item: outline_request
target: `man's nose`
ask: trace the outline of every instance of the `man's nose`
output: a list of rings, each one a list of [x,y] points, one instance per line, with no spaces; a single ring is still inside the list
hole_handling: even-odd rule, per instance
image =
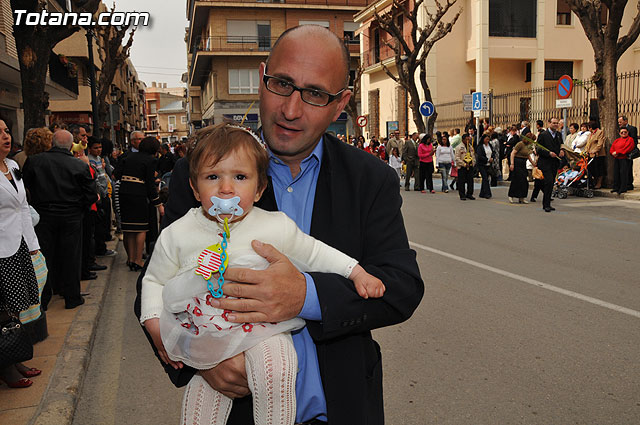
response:
[[[304,104],[301,98],[301,92],[295,90],[291,95],[285,98],[283,108],[283,114],[286,119],[290,121],[297,119],[301,117]]]

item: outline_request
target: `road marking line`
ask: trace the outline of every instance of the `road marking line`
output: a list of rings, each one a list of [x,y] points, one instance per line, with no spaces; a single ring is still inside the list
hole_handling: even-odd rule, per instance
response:
[[[577,299],[602,307],[638,318],[640,318],[640,312],[629,308],[624,307],[568,290],[513,273],[490,266],[468,259],[436,249],[412,242],[408,242],[412,247],[417,248],[461,262],[488,271],[544,289]]]

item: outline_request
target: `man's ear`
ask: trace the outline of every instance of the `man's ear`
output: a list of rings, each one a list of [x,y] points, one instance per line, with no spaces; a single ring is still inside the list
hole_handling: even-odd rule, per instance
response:
[[[334,117],[333,116],[333,121],[336,121],[340,115],[343,111],[345,107],[352,95],[352,92],[349,90],[345,90],[342,94],[341,92],[341,97],[337,104],[336,109],[336,113]]]
[[[196,187],[193,184],[190,178],[189,180],[189,184],[192,190],[197,201],[201,202],[200,196],[198,191]]]

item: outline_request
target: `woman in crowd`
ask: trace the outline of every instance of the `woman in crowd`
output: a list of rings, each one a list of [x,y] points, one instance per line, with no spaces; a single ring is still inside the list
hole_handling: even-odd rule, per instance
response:
[[[400,159],[400,155],[399,150],[397,147],[393,147],[392,150],[391,154],[389,158],[389,166],[390,166],[395,170],[397,174],[399,179],[401,178],[402,160]]]
[[[0,225],[3,229],[0,247],[0,321],[5,322],[11,316],[18,317],[21,311],[28,310],[31,306],[39,304],[40,300],[37,280],[31,256],[39,253],[39,244],[32,223],[31,214],[27,202],[25,190],[17,162],[6,158],[11,149],[11,137],[9,129],[4,120],[0,119],[0,184]],[[12,388],[22,388],[31,386],[33,382],[27,378],[39,375],[41,371],[18,363],[7,366],[0,371],[0,379]]]
[[[632,160],[628,159],[628,154],[635,148],[635,140],[630,136],[626,127],[620,128],[620,137],[613,142],[610,151],[611,154],[614,158],[614,177],[612,193],[616,193],[621,194],[626,192],[628,186],[629,168],[632,164]]]
[[[421,139],[418,148],[418,155],[420,163],[419,173],[421,181],[419,186],[423,188],[425,187],[424,183],[426,179],[426,187],[431,193],[435,193],[432,176],[434,171],[433,159],[434,151],[431,135],[425,134]],[[426,193],[426,191],[422,189],[421,193]]]
[[[595,189],[600,189],[602,186],[602,181],[606,172],[605,167],[606,149],[605,147],[607,140],[606,136],[603,131],[599,128],[599,124],[595,121],[591,121],[589,124],[591,134],[586,145],[585,150],[591,159],[588,170],[592,179],[596,183],[589,186]]]
[[[46,127],[42,127],[40,128],[32,128],[27,131],[23,144],[23,150],[13,158],[18,164],[21,170],[28,156],[30,156],[47,151],[52,147],[52,139],[53,133]]]
[[[511,153],[510,164],[510,176],[512,176],[508,194],[509,202],[514,203],[516,198],[521,203],[528,203],[527,199],[528,193],[528,184],[527,159],[535,166],[535,157],[533,153],[533,145],[531,140],[535,140],[535,136],[529,131],[522,140],[515,145]]]
[[[572,148],[573,151],[573,147],[572,147],[576,137],[578,136],[579,126],[577,123],[571,123],[568,128],[569,133],[566,137],[564,144],[565,145]]]
[[[490,180],[491,181],[490,186],[493,187],[498,187],[498,180],[501,179],[502,173],[501,167],[499,135],[490,125],[489,129],[491,130],[489,134],[490,138],[490,144],[492,151],[492,157],[491,166],[489,170]]]
[[[489,178],[490,168],[492,167],[493,159],[493,151],[490,145],[490,137],[487,133],[480,137],[477,150],[477,163],[482,180],[480,194],[478,195],[482,198],[489,199],[492,197]]]
[[[355,147],[361,150],[364,150],[364,138],[360,139],[359,137],[358,139],[355,146],[357,146]]]
[[[155,177],[157,160],[155,156],[159,149],[160,143],[155,137],[146,137],[140,142],[139,151],[131,153],[121,159],[119,166],[115,173],[116,179],[120,180],[119,197],[122,230],[124,234],[124,243],[128,258],[127,264],[131,271],[139,271],[143,265],[142,257],[146,234],[150,227],[149,205],[155,206],[162,217],[164,213],[164,208],[159,199]]]
[[[586,123],[582,123],[580,126],[580,131],[578,131],[576,136],[573,140],[571,146],[575,152],[582,153],[586,145],[591,134],[588,129],[590,124]]]
[[[448,180],[451,167],[452,163],[454,160],[454,155],[453,150],[450,146],[448,136],[445,132],[441,138],[438,146],[436,150],[436,157],[442,180],[442,186],[441,190],[446,193],[450,192],[449,191]]]

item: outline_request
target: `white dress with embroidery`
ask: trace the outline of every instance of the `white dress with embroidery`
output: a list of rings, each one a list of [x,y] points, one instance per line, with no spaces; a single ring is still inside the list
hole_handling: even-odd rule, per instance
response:
[[[252,347],[273,335],[298,329],[304,326],[304,320],[297,318],[277,323],[251,323],[239,324],[228,322],[226,318],[228,313],[209,304],[213,298],[207,288],[207,283],[203,277],[194,272],[199,267],[198,258],[203,250],[222,241],[222,228],[218,223],[210,220],[204,215],[202,208],[195,208],[161,232],[142,284],[142,306],[141,323],[151,318],[159,317],[162,340],[169,357],[175,361],[180,361],[197,369],[207,369]],[[354,259],[302,232],[291,219],[281,212],[269,212],[254,207],[242,220],[231,224],[227,250],[229,260],[228,267],[242,267],[260,270],[268,267],[268,262],[251,249],[251,241],[256,240],[271,244],[290,259],[301,272],[311,271],[336,273],[348,278],[357,263]],[[211,279],[216,289],[218,273],[214,273]]]

